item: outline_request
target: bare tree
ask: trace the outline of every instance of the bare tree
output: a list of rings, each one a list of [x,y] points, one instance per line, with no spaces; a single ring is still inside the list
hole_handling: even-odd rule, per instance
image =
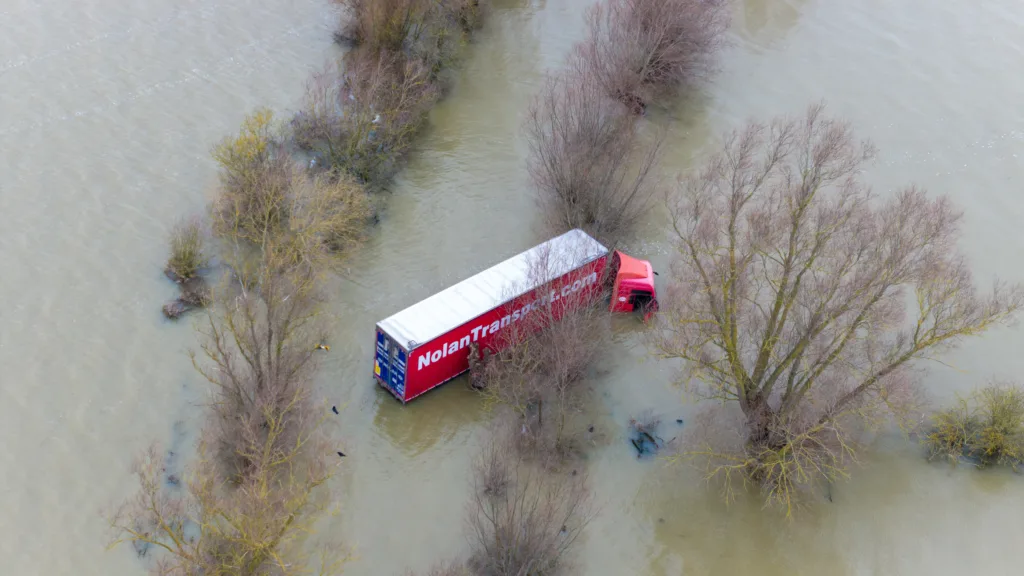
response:
[[[507,406],[517,418],[517,444],[555,469],[575,453],[574,436],[569,425],[572,414],[578,411],[582,400],[580,387],[589,368],[596,362],[599,352],[607,340],[607,309],[595,304],[603,299],[602,287],[598,282],[576,292],[568,292],[557,282],[549,288],[558,295],[558,300],[545,300],[499,334],[496,346],[500,351],[483,363],[473,378],[482,385],[485,397],[492,402]],[[529,285],[545,285],[555,276],[556,264],[563,259],[577,261],[581,255],[568,253],[543,252],[529,263]]]
[[[875,154],[870,145],[856,142],[848,124],[826,117],[820,104],[798,120],[780,119],[767,126],[755,123],[727,136],[723,149],[684,182],[672,211],[679,252],[672,286],[660,317],[663,330],[656,343],[662,356],[686,360],[680,382],[700,395],[735,403],[742,414],[741,452],[722,454],[707,446],[691,453],[715,458],[711,473],[739,473],[763,486],[771,500],[791,506],[795,488],[822,478],[833,479],[844,474],[844,461],[854,453],[852,426],[888,415],[904,416],[915,382],[913,367],[967,338],[1012,319],[1024,303],[1024,288],[996,281],[989,294],[978,294],[964,257],[955,250],[961,216],[946,198],[930,199],[920,188],[908,187],[885,199],[875,198],[857,178],[862,165]],[[916,304],[908,315],[906,301]]]
[[[332,143],[340,141],[344,135],[343,112],[344,103],[341,94],[344,76],[339,64],[315,71],[307,81],[300,109],[291,120],[292,136],[297,146],[304,151],[315,151],[322,147],[327,147],[327,157],[330,157],[330,147]]]
[[[384,51],[401,52],[406,46],[410,37],[418,33],[426,20],[433,4],[431,0],[334,0],[347,11],[338,36],[376,53]]]
[[[528,170],[538,191],[540,203],[551,233],[580,227],[604,242],[614,244],[632,231],[633,227],[649,208],[654,189],[651,173],[659,154],[661,137],[655,137],[651,143],[643,142],[635,122],[618,103],[605,96],[577,59],[571,59],[568,68],[560,75],[550,77],[529,110],[525,125],[530,147]]]
[[[439,95],[438,87],[432,82],[429,71],[423,63],[386,52],[375,54],[366,50],[359,50],[349,54],[344,73],[328,69],[315,74],[308,83],[303,108],[291,122],[297,146],[320,154],[328,167],[351,174],[365,184],[380,185],[395,169],[398,161],[411,147],[412,139],[425,122],[427,113]]]
[[[705,78],[714,70],[714,57],[723,44],[729,21],[729,4],[724,0],[608,0],[593,6],[588,12],[587,39],[575,49],[607,95],[626,104],[634,113],[642,113],[650,101],[672,95],[682,87]]]
[[[258,243],[269,231],[280,228],[287,222],[289,193],[293,177],[292,162],[276,137],[272,112],[267,109],[259,109],[246,117],[238,134],[224,139],[213,149],[213,156],[220,166],[221,187],[213,209],[213,229],[217,234]]]
[[[273,116],[269,111],[260,110],[247,117],[238,135],[225,139],[214,149],[214,157],[221,166],[222,187],[212,209],[213,230],[232,244],[263,245],[272,239],[281,247],[283,238],[293,245],[307,247],[306,257],[312,258],[333,250],[343,249],[358,240],[371,214],[369,200],[364,188],[351,176],[341,171],[326,171],[310,179],[294,169],[293,161],[282,143],[283,138],[272,124]],[[309,125],[326,130],[322,118]],[[321,135],[310,128],[306,133],[309,138]]]
[[[554,574],[565,565],[567,554],[594,514],[584,473],[547,474],[530,467],[517,451],[499,438],[492,438],[475,464],[473,494],[468,516],[468,524],[473,555],[469,564],[477,574],[492,576],[525,576]]]
[[[458,48],[465,40],[465,36],[480,24],[483,6],[480,0],[335,0],[346,12],[336,38],[375,53],[387,52],[408,54],[412,58],[420,60],[435,72],[451,63]]]
[[[225,474],[232,477],[243,476],[258,463],[254,460],[263,455],[250,453],[253,446],[264,448],[273,422],[281,421],[273,447],[301,446],[320,417],[312,393],[312,378],[320,354],[318,345],[324,341],[324,329],[320,316],[322,301],[320,286],[322,268],[308,257],[309,251],[294,240],[270,238],[260,247],[259,254],[229,257],[235,271],[236,284],[227,284],[216,293],[218,306],[211,308],[198,329],[203,338],[202,355],[192,354],[193,365],[213,386],[211,425],[216,432],[211,442],[225,468]]]
[[[254,452],[265,451],[268,457],[262,458],[242,483],[219,475],[219,466],[206,456],[206,442],[199,444],[200,456],[187,481],[177,488],[165,485],[161,457],[156,449],[149,449],[137,463],[134,470],[140,482],[139,492],[118,508],[111,518],[112,546],[131,541],[139,555],[151,558],[150,573],[162,576],[189,576],[201,574],[218,574],[296,576],[325,576],[339,573],[344,558],[335,546],[325,547],[320,555],[311,558],[308,548],[315,523],[330,502],[321,491],[332,473],[324,452],[305,454],[277,442],[272,437],[282,428],[271,422],[265,446],[251,446]]]

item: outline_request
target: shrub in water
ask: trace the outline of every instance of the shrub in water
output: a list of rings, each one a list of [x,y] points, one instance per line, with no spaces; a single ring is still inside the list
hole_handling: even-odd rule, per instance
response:
[[[193,218],[179,223],[173,229],[171,235],[171,247],[170,254],[165,271],[166,275],[175,281],[180,283],[195,277],[201,269],[209,262],[204,250],[204,243],[200,224],[198,219]]]
[[[943,455],[956,463],[962,455],[977,460],[981,466],[996,464],[1017,467],[1024,458],[1024,391],[1020,387],[994,384],[977,391],[967,399],[959,398],[956,405],[933,416],[934,427],[924,441],[934,457]]]

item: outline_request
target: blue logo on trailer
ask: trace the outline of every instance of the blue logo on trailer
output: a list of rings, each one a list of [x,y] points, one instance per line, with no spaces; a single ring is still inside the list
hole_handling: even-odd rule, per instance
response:
[[[383,332],[378,331],[377,336],[374,375],[378,378],[400,398],[404,399],[405,389],[406,353],[386,336]]]

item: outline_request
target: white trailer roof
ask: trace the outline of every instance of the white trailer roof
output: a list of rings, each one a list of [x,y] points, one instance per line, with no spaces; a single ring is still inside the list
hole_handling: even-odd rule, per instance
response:
[[[608,253],[607,248],[581,230],[574,229],[506,260],[421,301],[379,322],[378,326],[408,350],[427,342],[489,311],[514,298],[565,274]],[[537,270],[531,275],[531,268]],[[532,266],[536,261],[540,265]]]

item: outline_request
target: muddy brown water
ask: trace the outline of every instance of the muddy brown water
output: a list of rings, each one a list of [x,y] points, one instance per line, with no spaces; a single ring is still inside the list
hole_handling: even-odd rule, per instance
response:
[[[203,209],[217,180],[208,149],[259,104],[284,112],[295,106],[308,73],[336,54],[329,38],[335,15],[324,0],[252,3],[234,0],[120,1],[6,0],[0,7],[0,552],[3,574],[140,574],[141,567],[128,546],[108,553],[102,512],[134,486],[127,470],[133,455],[154,439],[187,454],[204,390],[183,352],[196,344],[190,324],[162,322],[158,308],[174,291],[160,272],[172,219]],[[584,2],[499,0],[446,100],[435,110],[419,151],[395,182],[384,218],[366,246],[349,259],[350,277],[334,282],[332,310],[337,320],[321,381],[332,402],[340,406],[339,445],[349,454],[336,483],[341,508],[328,527],[354,549],[346,574],[393,574],[466,553],[463,524],[469,462],[489,416],[458,381],[403,408],[370,383],[373,322],[539,240],[524,165],[520,120],[545,68],[557,66],[581,31]],[[952,197],[966,210],[962,245],[983,284],[995,274],[1022,280],[1024,201],[1024,9],[1017,0],[977,2],[855,2],[738,0],[729,48],[714,83],[654,120],[673,125],[664,170],[668,181],[710,149],[716,135],[748,118],[795,112],[822,97],[880,147],[881,157],[867,175],[880,195],[911,181]],[[634,322],[616,321],[617,341],[594,375],[594,423],[609,439],[592,450],[589,466],[600,511],[580,545],[577,565],[584,574],[1016,574],[1024,561],[1024,479],[1009,472],[954,470],[924,462],[916,445],[894,434],[885,434],[854,476],[791,525],[761,511],[758,500],[743,498],[727,507],[689,469],[636,461],[622,431],[630,416],[652,408],[672,424],[694,410],[669,383],[673,367],[648,359]],[[928,368],[926,382],[939,403],[993,375],[1014,377],[1024,369],[1024,331],[1006,328],[969,343]],[[671,253],[663,223],[655,215],[631,250],[665,270]]]

